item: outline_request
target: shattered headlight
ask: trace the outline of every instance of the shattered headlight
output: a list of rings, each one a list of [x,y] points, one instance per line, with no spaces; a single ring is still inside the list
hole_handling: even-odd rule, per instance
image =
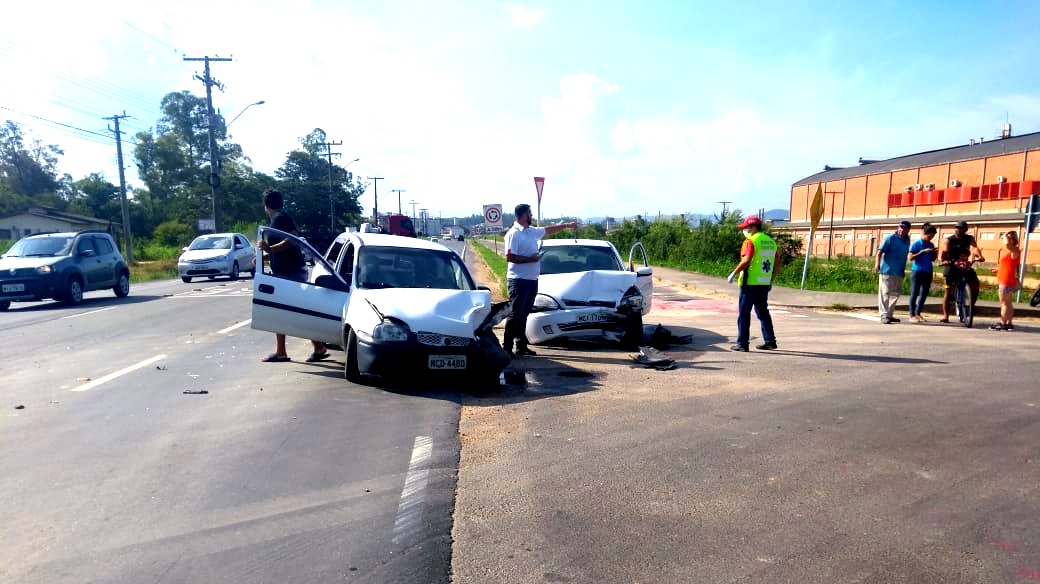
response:
[[[560,304],[550,296],[543,294],[537,294],[534,301],[532,312],[538,312],[556,310],[562,309],[561,308]]]
[[[624,296],[619,304],[619,310],[643,311],[644,301],[642,294],[637,291],[631,291]]]
[[[400,342],[407,341],[409,337],[410,331],[407,325],[402,322],[395,321],[388,319],[384,319],[381,324],[377,325],[373,330],[372,335],[374,342]]]
[[[38,273],[43,274],[49,274],[53,272],[54,271],[52,266],[50,265],[42,265],[44,266],[39,266],[36,270]]]

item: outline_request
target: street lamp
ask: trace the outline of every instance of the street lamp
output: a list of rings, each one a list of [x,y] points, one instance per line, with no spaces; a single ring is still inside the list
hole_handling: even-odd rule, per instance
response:
[[[266,103],[263,99],[259,101],[248,105],[228,123],[226,124],[225,128],[229,127],[232,124],[247,110],[251,107],[255,105],[262,105]]]
[[[329,174],[329,184],[330,192],[329,196],[330,202],[330,224],[331,232],[335,234],[334,203],[334,194],[332,178],[332,166],[330,161]],[[359,158],[349,161],[344,167],[344,171],[351,164],[360,160]]]

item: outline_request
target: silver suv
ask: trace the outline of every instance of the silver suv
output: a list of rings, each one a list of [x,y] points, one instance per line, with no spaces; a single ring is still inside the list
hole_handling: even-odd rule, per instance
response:
[[[0,259],[0,311],[8,310],[12,301],[33,301],[51,298],[73,305],[80,304],[86,291],[110,289],[120,298],[129,295],[130,276],[128,267],[111,236],[103,231],[86,231],[75,233],[57,233],[33,235],[20,239]]]

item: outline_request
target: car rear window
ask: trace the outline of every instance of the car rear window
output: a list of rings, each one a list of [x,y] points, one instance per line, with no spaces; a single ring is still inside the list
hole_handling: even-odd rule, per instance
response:
[[[612,249],[607,247],[572,245],[570,246],[555,246],[542,248],[544,253],[540,263],[540,273],[544,275],[580,272],[595,270],[623,270]]]

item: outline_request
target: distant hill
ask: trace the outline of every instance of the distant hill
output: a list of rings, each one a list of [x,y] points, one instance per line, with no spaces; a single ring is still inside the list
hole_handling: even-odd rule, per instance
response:
[[[766,211],[762,219],[767,220],[789,220],[789,210],[785,209],[771,209],[773,210]]]

